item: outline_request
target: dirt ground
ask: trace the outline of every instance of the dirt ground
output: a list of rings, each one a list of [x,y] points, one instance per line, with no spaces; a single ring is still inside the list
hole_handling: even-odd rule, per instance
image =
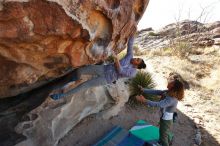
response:
[[[175,138],[173,146],[196,146],[195,143],[196,127],[200,127],[199,128],[201,132],[202,140],[201,146],[220,146],[220,101],[219,97],[217,93],[217,89],[211,89],[206,87],[206,85],[201,85],[204,81],[204,79],[209,80],[213,80],[211,74],[212,71],[215,71],[215,67],[213,65],[201,63],[195,63],[191,61],[182,60],[175,57],[159,56],[161,57],[151,57],[149,60],[146,56],[142,56],[147,63],[147,71],[153,74],[154,79],[157,84],[157,89],[165,89],[167,84],[166,79],[169,73],[174,71],[178,73],[189,83],[190,87],[185,92],[185,97],[183,101],[179,102],[178,107],[178,121],[174,124],[173,129],[174,134]],[[65,137],[61,139],[58,145],[61,146],[87,146],[91,145],[95,143],[107,132],[115,125],[119,125],[126,129],[130,129],[134,124],[137,120],[141,119],[145,120],[154,125],[157,125],[159,120],[159,109],[146,107],[141,107],[133,108],[128,105],[125,105],[121,112],[118,115],[107,120],[102,119],[99,115],[93,115],[86,118],[82,121],[68,133]],[[216,88],[218,86],[214,83]],[[200,76],[198,75],[203,74]]]

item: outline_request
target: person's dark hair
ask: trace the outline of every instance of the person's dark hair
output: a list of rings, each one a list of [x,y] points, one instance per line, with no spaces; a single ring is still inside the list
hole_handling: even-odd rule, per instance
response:
[[[146,67],[146,65],[143,59],[142,60],[140,64],[139,64],[137,68],[140,69],[145,69]]]

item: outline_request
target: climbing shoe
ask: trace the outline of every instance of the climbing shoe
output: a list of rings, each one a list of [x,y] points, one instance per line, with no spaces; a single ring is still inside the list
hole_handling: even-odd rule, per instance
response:
[[[71,82],[79,80],[78,76],[77,75],[77,71],[75,69],[70,75],[70,80],[69,81]]]
[[[54,94],[52,95],[49,96],[54,100],[57,100],[61,98],[61,95],[59,94]]]

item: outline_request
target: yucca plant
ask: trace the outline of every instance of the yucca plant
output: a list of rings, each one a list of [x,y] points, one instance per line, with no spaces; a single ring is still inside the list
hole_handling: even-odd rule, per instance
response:
[[[138,105],[140,105],[140,102],[137,101],[135,97],[136,95],[140,95],[141,94],[145,96],[145,98],[152,100],[156,99],[155,98],[155,96],[144,94],[143,94],[138,86],[139,85],[143,87],[144,88],[151,89],[155,87],[155,83],[154,82],[151,74],[147,72],[142,71],[138,71],[137,75],[133,78],[131,80],[129,84],[129,88],[131,93],[131,97],[129,99],[129,104],[133,106]]]

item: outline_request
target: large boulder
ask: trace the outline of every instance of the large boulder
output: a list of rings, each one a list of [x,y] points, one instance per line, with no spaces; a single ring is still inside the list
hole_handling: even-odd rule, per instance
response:
[[[62,0],[4,0],[0,0],[0,80],[0,98],[13,96],[23,92],[28,91],[47,82],[65,74],[72,68],[76,68],[84,65],[97,63],[111,54],[112,50],[119,52],[125,48],[129,36],[130,36],[144,12],[148,4],[149,0]]]
[[[20,123],[16,127],[16,132],[21,133],[27,137],[27,139],[17,144],[16,146],[55,146],[62,137],[78,123],[84,118],[89,115],[103,111],[98,114],[104,118],[108,118],[115,115],[119,112],[121,107],[128,101],[129,95],[128,91],[128,87],[123,80],[119,80],[116,84],[112,84],[110,85],[91,88],[85,91],[78,92],[77,94],[64,98],[63,98],[58,101],[53,101],[49,98],[40,106],[34,110],[31,111],[28,115],[29,118],[25,118],[26,120]]]

